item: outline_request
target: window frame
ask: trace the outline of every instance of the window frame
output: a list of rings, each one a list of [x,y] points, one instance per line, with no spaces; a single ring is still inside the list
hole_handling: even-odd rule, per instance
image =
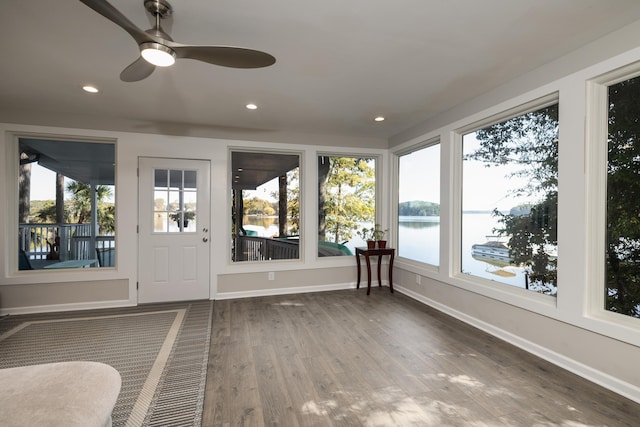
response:
[[[379,154],[374,154],[366,152],[360,153],[348,151],[344,152],[326,150],[328,151],[316,151],[314,158],[314,174],[315,178],[314,185],[316,190],[314,196],[314,205],[316,214],[313,224],[314,236],[314,260],[323,262],[333,261],[348,258],[341,256],[319,256],[317,248],[319,244],[319,219],[317,213],[319,209],[318,203],[318,184],[319,172],[317,168],[317,162],[319,157],[337,157],[360,158],[375,159],[374,181],[375,185],[374,198],[375,202],[374,215],[374,224],[382,224],[382,229],[387,229],[383,221],[383,215],[382,208],[378,202],[381,198],[382,194],[381,181],[381,175],[383,156]],[[387,240],[391,241],[389,232],[386,233]]]
[[[449,259],[450,277],[455,283],[460,284],[466,289],[477,291],[481,289],[483,295],[491,295],[496,292],[502,296],[524,298],[528,301],[537,302],[546,305],[556,307],[557,303],[557,296],[546,295],[492,280],[467,274],[462,272],[462,235],[463,153],[462,140],[464,135],[478,130],[557,103],[560,111],[560,98],[558,90],[521,103],[513,107],[505,109],[454,129],[453,134],[453,164],[452,171],[454,171],[451,219],[453,223],[451,227],[451,242],[449,246]],[[558,271],[562,265],[558,257]],[[560,153],[557,160],[560,164]],[[559,120],[559,135],[561,125]]]
[[[606,238],[607,218],[608,153],[608,98],[609,87],[629,79],[640,77],[640,62],[635,62],[600,75],[586,82],[586,110],[585,147],[586,197],[586,222],[587,230],[596,230],[590,233],[587,248],[587,257],[598,261],[588,263],[586,300],[584,306],[584,315],[599,320],[635,329],[640,326],[640,319],[606,309],[605,293],[606,289],[606,274],[605,261],[607,246]]]
[[[19,270],[18,238],[19,208],[18,204],[19,192],[19,166],[16,161],[20,153],[20,139],[34,139],[52,141],[84,143],[89,144],[107,144],[113,146],[114,154],[114,163],[113,167],[114,179],[114,245],[118,247],[119,235],[120,191],[118,191],[119,182],[118,175],[118,141],[114,138],[103,138],[92,136],[55,134],[24,131],[8,131],[6,135],[5,154],[5,194],[12,202],[7,204],[4,212],[6,216],[7,229],[5,247],[5,262],[4,269],[6,278],[26,278],[31,283],[41,283],[40,277],[46,282],[51,281],[51,275],[53,271],[57,278],[68,280],[87,280],[87,276],[98,273],[100,278],[119,270],[119,250],[114,251],[114,266],[97,266],[93,268],[71,268]]]
[[[227,265],[232,268],[244,268],[246,271],[246,266],[258,266],[255,268],[261,268],[268,265],[274,265],[284,263],[304,263],[306,253],[305,249],[307,237],[306,236],[304,207],[305,177],[304,179],[305,169],[305,162],[304,152],[299,150],[291,150],[250,147],[229,146],[227,149],[228,158],[227,163],[227,171],[226,175],[227,181],[226,189],[227,193],[226,197],[229,204],[230,213],[227,217],[227,231],[228,241],[232,242],[234,238],[233,231],[233,216],[231,213],[235,208],[233,205],[233,181],[235,173],[233,169],[233,152],[293,156],[298,156],[298,185],[299,193],[298,197],[299,209],[299,219],[298,230],[299,234],[298,245],[298,257],[289,259],[249,260],[243,260],[237,261],[233,259],[233,255],[232,246],[226,251]]]
[[[442,175],[443,171],[442,162],[444,148],[439,135],[438,135],[393,153],[395,186],[394,184],[393,210],[392,215],[393,215],[394,233],[396,237],[393,244],[398,251],[397,257],[400,262],[420,268],[424,268],[435,272],[439,271],[443,263],[443,236],[444,226],[446,223],[443,219],[443,211],[446,207],[443,205],[442,186],[443,182]],[[439,181],[437,184],[439,188],[440,221],[439,232],[438,261],[437,265],[399,256],[399,228],[400,224],[399,217],[399,205],[400,181],[399,177],[400,171],[400,157],[437,145],[439,146]]]
[[[150,220],[155,223],[151,233],[155,235],[170,235],[193,234],[197,233],[199,221],[199,211],[186,209],[188,202],[185,202],[185,195],[198,194],[197,181],[197,171],[189,169],[159,168],[154,168],[154,204],[159,191],[164,192],[167,197],[163,207],[165,209],[159,209],[154,205],[153,212],[154,218],[159,213],[166,215],[165,225],[167,225],[167,230],[157,230],[154,219]],[[167,172],[168,181],[166,186],[158,186],[157,179],[159,171]],[[181,176],[181,181],[178,187],[172,186],[170,181],[172,172],[180,172]],[[192,172],[195,174],[194,179],[194,187],[185,187],[185,177],[187,172]],[[168,207],[171,203],[171,193],[178,193],[178,209],[172,211]],[[176,223],[178,230],[169,230],[172,221]],[[187,224],[194,218],[192,230],[189,230]],[[193,212],[194,216],[189,218],[189,212]],[[195,203],[197,207],[197,198]]]

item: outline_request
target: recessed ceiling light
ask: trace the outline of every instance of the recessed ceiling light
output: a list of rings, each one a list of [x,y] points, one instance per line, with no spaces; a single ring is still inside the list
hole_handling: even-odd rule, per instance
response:
[[[86,85],[82,87],[83,90],[89,93],[96,93],[100,91],[94,86],[90,85]]]
[[[258,108],[256,104],[250,103],[246,105],[246,107],[247,109],[254,110]]]
[[[385,120],[386,119],[382,116],[378,116],[374,118],[374,121],[379,122],[381,122]]]

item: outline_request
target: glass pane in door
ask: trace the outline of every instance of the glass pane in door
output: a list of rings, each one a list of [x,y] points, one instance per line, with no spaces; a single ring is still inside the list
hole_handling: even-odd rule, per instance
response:
[[[196,212],[197,204],[197,187],[196,183],[197,175],[196,171],[168,169],[155,169],[154,174],[154,209],[153,214],[154,232],[158,233],[173,232],[195,232],[197,228]]]

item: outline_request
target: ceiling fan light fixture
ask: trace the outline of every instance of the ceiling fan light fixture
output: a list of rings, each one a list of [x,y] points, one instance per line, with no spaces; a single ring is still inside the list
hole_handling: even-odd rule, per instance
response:
[[[173,65],[175,62],[176,55],[174,50],[162,44],[153,42],[148,42],[140,45],[141,55],[146,61],[156,66],[165,67]]]

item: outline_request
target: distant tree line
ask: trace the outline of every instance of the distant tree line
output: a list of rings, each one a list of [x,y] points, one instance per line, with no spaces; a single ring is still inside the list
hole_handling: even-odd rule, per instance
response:
[[[398,212],[399,216],[440,216],[440,204],[426,201],[408,201],[399,203],[399,207]]]
[[[262,199],[258,197],[254,197],[249,199],[244,200],[244,215],[259,215],[272,216],[277,215],[278,211],[278,202],[270,202],[266,200]]]

